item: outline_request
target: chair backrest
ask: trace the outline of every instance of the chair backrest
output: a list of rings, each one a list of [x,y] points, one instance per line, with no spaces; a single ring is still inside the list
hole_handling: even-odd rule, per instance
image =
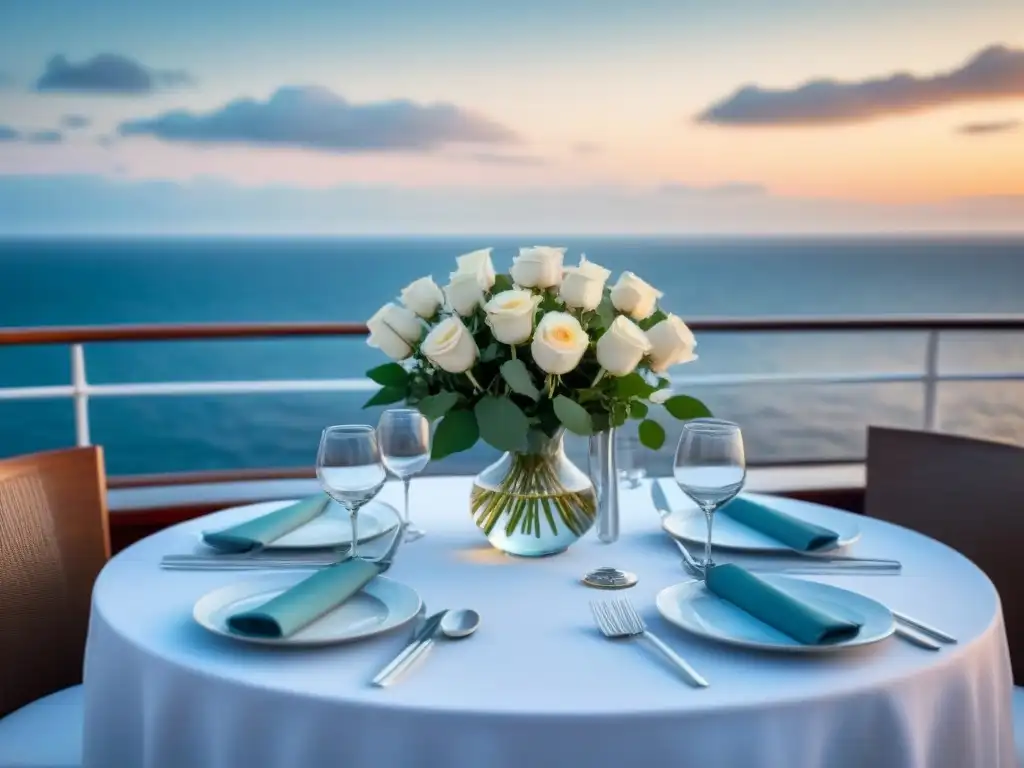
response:
[[[83,659],[93,583],[110,554],[103,457],[101,448],[82,448],[24,456],[0,461],[0,717],[42,696],[81,682]]]
[[[942,542],[964,554],[986,573],[999,591],[1017,683],[1024,681],[1024,596],[1022,589],[1024,529],[1024,447],[944,434],[872,427],[868,431],[867,483],[865,513],[916,530]]]

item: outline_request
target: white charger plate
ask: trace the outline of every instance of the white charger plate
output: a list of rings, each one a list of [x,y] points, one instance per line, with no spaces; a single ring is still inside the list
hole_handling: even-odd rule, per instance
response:
[[[783,497],[749,493],[740,496],[773,508],[806,522],[817,524],[836,532],[839,536],[835,546],[814,551],[816,553],[831,551],[852,544],[861,537],[860,528],[854,516],[837,509]],[[713,547],[725,550],[769,553],[792,552],[790,547],[737,521],[724,512],[715,513],[712,538]],[[671,535],[684,541],[703,547],[707,533],[706,521],[702,512],[693,503],[692,508],[675,509],[663,520],[663,527]]]
[[[332,499],[323,513],[305,524],[270,543],[263,549],[318,549],[348,546],[351,542],[351,525],[349,513]],[[358,525],[359,543],[368,542],[394,530],[399,523],[400,517],[394,507],[382,501],[374,499],[361,508],[358,514]],[[253,505],[249,509],[251,513],[249,520],[295,503],[297,499]],[[241,519],[227,524],[224,528],[246,521]],[[205,547],[201,531],[198,535],[201,544]]]
[[[665,588],[656,596],[656,605],[659,612],[667,621],[689,632],[707,639],[751,649],[799,653],[818,653],[842,650],[876,643],[889,637],[895,630],[894,618],[887,607],[868,597],[827,584],[779,575],[759,574],[760,578],[798,598],[844,618],[861,622],[862,626],[856,637],[830,644],[806,645],[765,624],[731,603],[712,594],[702,581],[693,580]]]
[[[193,608],[193,617],[202,626],[213,633],[239,641],[265,645],[302,647],[321,646],[358,640],[392,630],[412,620],[420,610],[422,603],[420,596],[410,587],[378,575],[340,606],[288,637],[282,638],[252,637],[232,632],[226,622],[234,614],[255,608],[278,596],[299,582],[310,577],[309,573],[282,572],[265,574],[248,580],[216,589],[199,599]]]

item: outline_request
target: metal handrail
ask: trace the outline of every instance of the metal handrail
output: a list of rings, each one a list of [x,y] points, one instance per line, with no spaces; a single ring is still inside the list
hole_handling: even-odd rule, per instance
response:
[[[89,343],[358,336],[368,333],[364,323],[235,323],[221,324],[128,325],[18,328],[0,329],[0,347],[65,344],[70,346],[72,382],[68,385],[0,388],[0,400],[71,398],[74,402],[76,445],[90,445],[89,402],[90,397],[171,395],[277,393],[342,391],[349,392],[371,391],[376,385],[366,378],[242,381],[161,382],[94,385],[87,381],[84,345]],[[1024,372],[939,374],[939,336],[946,331],[1024,331],[1024,314],[972,315],[904,315],[873,317],[824,317],[808,316],[745,318],[706,318],[687,321],[693,331],[726,333],[912,331],[927,332],[924,364],[922,373],[758,374],[728,374],[672,377],[674,383],[690,385],[873,383],[910,382],[924,385],[924,429],[934,430],[937,419],[937,386],[940,381],[997,381],[1024,380]]]
[[[52,326],[0,329],[0,346],[67,344],[103,342],[273,338],[301,336],[360,336],[368,333],[365,324],[357,323],[296,322],[292,323],[240,323],[62,326]],[[990,314],[924,315],[904,315],[837,317],[806,316],[754,317],[722,317],[687,319],[688,326],[695,332],[790,332],[885,331],[1024,330],[1024,314]]]

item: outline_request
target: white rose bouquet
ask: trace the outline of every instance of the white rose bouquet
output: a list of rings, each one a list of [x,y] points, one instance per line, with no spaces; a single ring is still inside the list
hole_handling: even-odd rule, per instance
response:
[[[401,290],[400,304],[387,303],[368,322],[370,345],[381,349],[395,361],[372,369],[367,375],[382,387],[365,407],[405,401],[433,421],[440,419],[433,441],[432,456],[437,459],[471,448],[480,438],[501,452],[528,453],[537,442],[556,437],[563,428],[584,437],[623,425],[629,419],[639,420],[639,440],[653,450],[663,446],[666,431],[649,414],[649,403],[661,404],[673,418],[688,419],[711,415],[705,405],[692,397],[671,394],[665,372],[670,366],[695,360],[696,339],[683,321],[657,307],[661,293],[632,272],[625,272],[612,287],[607,285],[611,272],[581,256],[578,266],[563,266],[565,248],[537,246],[520,249],[508,274],[495,274],[490,247],[457,257],[457,268],[443,289],[429,277],[422,277]]]

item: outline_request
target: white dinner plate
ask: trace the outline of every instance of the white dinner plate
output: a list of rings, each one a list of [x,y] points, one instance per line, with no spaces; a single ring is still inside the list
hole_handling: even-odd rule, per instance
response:
[[[731,603],[712,594],[702,581],[689,581],[666,588],[657,595],[656,602],[659,613],[669,622],[687,631],[711,640],[759,650],[805,653],[834,651],[876,643],[890,636],[895,630],[894,618],[887,607],[865,596],[827,584],[778,575],[758,574],[760,578],[800,599],[804,600],[845,619],[861,622],[862,626],[857,636],[840,642],[817,645],[806,645],[765,624]]]
[[[299,582],[309,577],[310,573],[270,573],[214,590],[197,600],[192,615],[199,624],[213,633],[245,642],[267,645],[307,647],[341,643],[365,638],[397,628],[414,618],[422,606],[420,596],[410,587],[381,576],[376,577],[343,604],[286,638],[264,638],[247,636],[231,631],[227,624],[229,617],[237,613],[255,608],[278,596]]]
[[[351,525],[349,513],[332,499],[323,513],[296,529],[268,544],[264,549],[318,549],[348,546],[351,542]],[[360,543],[371,541],[395,529],[400,519],[397,511],[389,504],[375,499],[367,503],[358,513],[358,534]],[[296,501],[285,501],[265,504],[253,510],[253,518],[266,514],[294,503]],[[225,526],[235,525],[246,521],[238,520]],[[202,532],[199,537],[202,544]]]
[[[861,536],[860,528],[854,516],[840,510],[794,499],[750,493],[742,497],[771,507],[806,522],[815,523],[836,532],[839,536],[835,546],[814,551],[817,552],[829,551],[852,544]],[[712,538],[713,547],[726,550],[769,553],[786,552],[792,551],[790,547],[735,520],[724,511],[715,514]],[[706,521],[702,512],[694,505],[674,510],[662,523],[666,531],[685,542],[703,547],[707,533]]]

